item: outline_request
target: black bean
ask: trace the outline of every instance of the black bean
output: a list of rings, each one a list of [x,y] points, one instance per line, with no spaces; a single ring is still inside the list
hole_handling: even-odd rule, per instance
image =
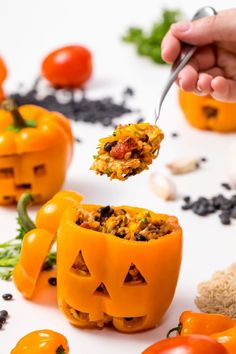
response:
[[[144,236],[140,234],[137,234],[135,235],[136,241],[148,241],[148,239]]]
[[[13,295],[9,293],[5,293],[7,294],[3,294],[2,297],[5,301],[9,301],[13,299]]]
[[[6,317],[0,316],[0,323],[3,324],[6,322]]]
[[[186,205],[182,205],[181,208],[183,210],[188,210],[192,209],[193,205],[191,204],[184,204]]]
[[[52,277],[48,279],[48,283],[53,286],[56,286],[57,285],[57,281],[56,277]]]
[[[0,317],[4,317],[7,318],[8,316],[8,312],[5,310],[1,310],[0,313]]]
[[[108,142],[104,145],[104,149],[106,152],[110,152],[113,147],[117,144],[117,141],[111,141],[113,142]]]
[[[98,209],[98,211],[103,219],[103,217],[107,218],[113,215],[114,213],[114,211],[109,205]]]
[[[144,118],[140,118],[136,120],[136,123],[139,124],[144,122],[145,121]]]
[[[173,132],[172,134],[171,132],[171,137],[174,137],[175,138],[179,136],[177,132]]]
[[[132,88],[128,87],[124,90],[124,94],[126,95],[133,96],[134,94],[134,90]]]
[[[146,133],[140,140],[143,142],[148,142],[149,141],[149,137]]]
[[[121,233],[117,233],[119,232],[115,233],[115,237],[116,236],[123,239],[126,235],[127,234]]]
[[[186,196],[182,199],[187,203],[189,203],[191,199],[190,196]]]
[[[206,162],[207,160],[207,158],[206,157],[202,157],[201,160],[201,162]]]
[[[231,190],[232,189],[229,183],[221,183],[221,186],[227,190]]]
[[[219,218],[220,218],[222,224],[227,225],[229,225],[231,223],[230,219],[230,215],[227,213],[228,214],[224,213],[220,213],[222,214],[219,214]]]
[[[232,218],[235,218],[236,220],[236,206],[232,208],[234,209],[231,210],[231,214],[230,214]]]

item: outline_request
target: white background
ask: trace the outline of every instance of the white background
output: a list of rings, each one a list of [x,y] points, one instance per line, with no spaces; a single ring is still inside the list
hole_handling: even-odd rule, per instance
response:
[[[133,178],[124,183],[107,181],[106,177],[99,177],[89,170],[98,139],[102,136],[110,133],[111,129],[96,125],[77,123],[73,125],[74,133],[82,139],[82,144],[76,144],[73,162],[68,172],[65,188],[77,190],[85,196],[84,201],[105,204],[126,204],[146,207],[156,212],[164,212],[177,216],[184,231],[184,250],[182,268],[175,298],[159,328],[135,335],[123,335],[111,329],[97,330],[79,330],[71,326],[58,310],[56,304],[44,304],[39,300],[35,302],[25,301],[10,282],[0,282],[0,294],[11,291],[14,295],[14,301],[8,303],[0,300],[0,309],[6,308],[11,315],[8,322],[0,332],[0,354],[9,354],[18,339],[32,330],[49,328],[63,333],[68,339],[72,354],[140,354],[145,347],[165,336],[166,332],[178,322],[178,317],[184,309],[196,309],[193,302],[198,282],[209,278],[215,270],[224,268],[235,261],[236,231],[235,223],[230,226],[222,226],[215,215],[205,218],[201,218],[190,213],[181,211],[181,201],[171,202],[163,202],[150,191],[149,178],[150,173],[158,170],[165,171],[165,164],[175,158],[186,156],[208,157],[208,162],[198,171],[188,175],[176,177],[175,181],[180,195],[198,196],[203,195],[211,196],[223,192],[220,183],[228,180],[225,170],[225,158],[228,145],[235,139],[235,134],[223,135],[195,130],[187,125],[178,106],[175,87],[173,87],[165,102],[159,123],[166,136],[160,155],[149,171]],[[136,94],[130,101],[130,105],[135,108],[141,108],[146,117],[151,120],[155,103],[168,75],[168,67],[155,65],[147,59],[138,57],[133,47],[119,41],[122,34],[129,25],[140,25],[147,27],[160,15],[162,7],[181,8],[188,18],[200,7],[207,4],[201,0],[197,1],[113,0],[49,0],[34,1],[20,0],[1,1],[0,42],[0,51],[5,59],[9,69],[9,76],[6,86],[8,91],[15,90],[19,81],[29,86],[39,73],[41,60],[49,51],[59,46],[76,43],[86,45],[92,50],[94,58],[94,75],[88,86],[89,96],[94,97],[103,97],[109,94],[119,99],[122,91],[127,85],[135,88]],[[0,208],[0,241],[13,237],[16,232],[16,212],[13,208]],[[218,10],[223,8],[224,4],[219,0],[206,2]],[[174,131],[179,132],[179,138],[174,139],[169,136]],[[234,7],[235,1],[226,1],[227,7]],[[132,121],[132,115],[123,121]],[[54,287],[47,291],[55,292]]]

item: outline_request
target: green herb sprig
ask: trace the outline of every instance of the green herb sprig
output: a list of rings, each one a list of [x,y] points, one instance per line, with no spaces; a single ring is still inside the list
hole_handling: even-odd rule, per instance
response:
[[[144,30],[138,27],[130,27],[122,38],[123,41],[129,43],[133,43],[136,47],[139,55],[146,56],[153,60],[155,63],[162,64],[166,63],[162,60],[161,53],[161,44],[162,40],[172,24],[180,20],[181,16],[181,12],[178,10],[173,10],[163,9],[162,14],[160,21],[154,22],[149,32],[144,32]]]

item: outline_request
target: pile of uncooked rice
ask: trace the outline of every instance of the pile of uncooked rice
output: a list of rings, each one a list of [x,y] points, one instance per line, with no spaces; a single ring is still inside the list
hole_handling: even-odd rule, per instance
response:
[[[223,314],[229,316],[234,319],[236,319],[236,263],[233,263],[230,267],[225,270],[215,272],[210,280],[199,284],[198,287],[198,294],[195,299],[195,303],[200,310],[207,313],[218,313]]]

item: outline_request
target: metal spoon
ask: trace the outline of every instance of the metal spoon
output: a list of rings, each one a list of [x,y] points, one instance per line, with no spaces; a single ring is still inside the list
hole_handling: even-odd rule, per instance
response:
[[[197,46],[189,45],[184,43],[179,56],[174,63],[171,68],[171,72],[166,84],[161,93],[160,99],[158,104],[155,109],[155,125],[159,117],[162,105],[164,99],[170,88],[177,78],[177,77],[179,73],[184,67],[188,62],[198,48]],[[199,9],[193,17],[192,20],[193,21],[197,20],[204,17],[213,16],[217,14],[216,10],[214,8],[210,7],[204,7],[200,9]]]

